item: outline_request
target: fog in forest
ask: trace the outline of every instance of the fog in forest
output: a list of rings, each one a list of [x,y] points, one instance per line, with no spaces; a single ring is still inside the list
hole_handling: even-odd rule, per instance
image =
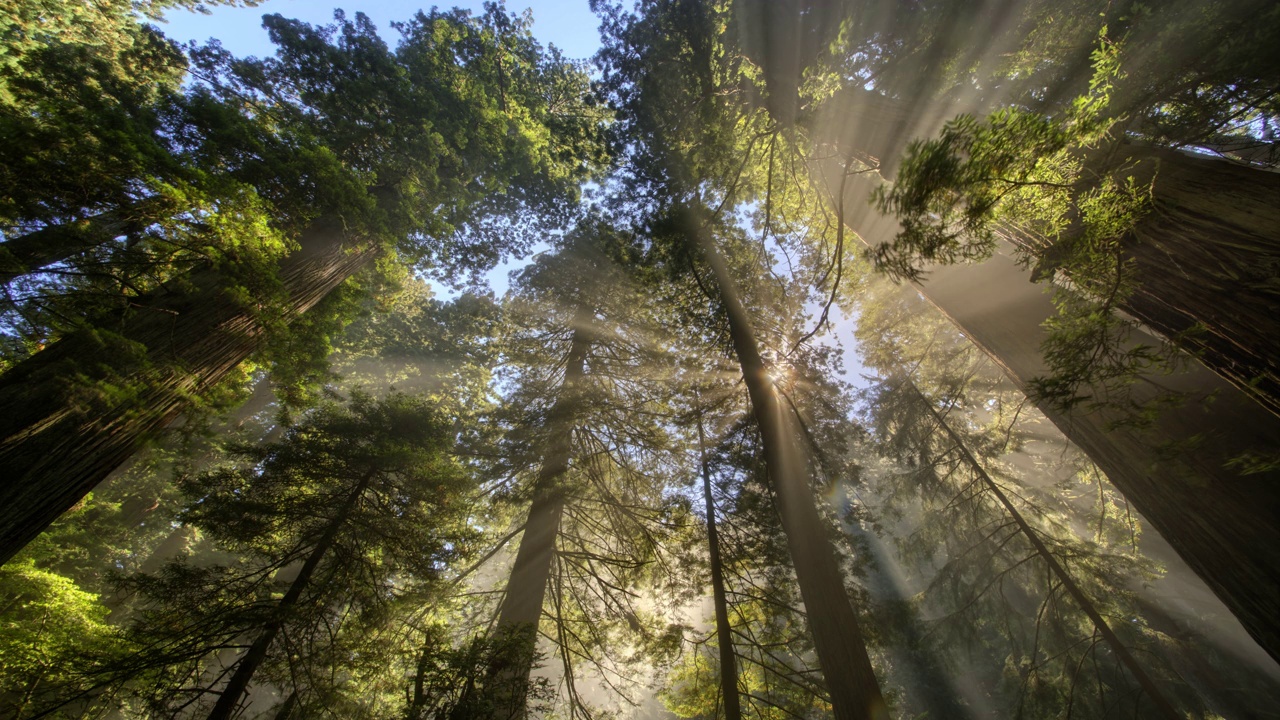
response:
[[[0,718],[204,718],[445,720],[584,719],[1280,718],[1280,6],[1259,0],[1144,2],[1085,0],[577,0],[419,8],[399,0],[344,7],[268,0],[14,0],[0,23],[0,625]]]

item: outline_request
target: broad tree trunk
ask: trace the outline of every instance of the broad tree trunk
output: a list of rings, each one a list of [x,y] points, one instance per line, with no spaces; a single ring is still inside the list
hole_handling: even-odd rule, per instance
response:
[[[1123,139],[1106,148],[1089,151],[1084,159],[1086,178],[1125,167],[1141,182],[1152,182],[1152,208],[1124,244],[1138,288],[1122,306],[1125,311],[1178,344],[1274,414],[1280,415],[1280,317],[1274,311],[1280,299],[1280,173]],[[821,109],[813,130],[838,147],[832,158],[856,157],[878,168],[881,178],[891,180],[910,140],[935,137],[947,120],[966,110],[982,115],[986,108],[903,101],[860,89],[846,89]],[[877,218],[865,199],[878,182],[869,176],[861,176],[849,184],[847,225],[881,225],[867,239],[886,240],[892,223]],[[843,171],[834,158],[821,172],[837,179]]]
[[[308,587],[317,567],[333,546],[339,532],[349,519],[373,476],[372,471],[359,481],[338,512],[330,521],[289,588],[277,605],[272,617],[237,664],[235,672],[221,692],[219,698],[209,715],[207,720],[230,720],[235,713],[246,690],[288,617]]]
[[[754,416],[761,432],[764,457],[818,657],[831,699],[835,720],[862,720],[887,717],[887,708],[871,665],[860,625],[848,595],[826,525],[818,511],[810,480],[811,471],[806,455],[797,441],[795,422],[780,403],[758,349],[752,326],[726,265],[697,217],[687,216],[686,236],[694,255],[701,255],[711,268],[729,321],[731,338],[751,400]]]
[[[579,384],[586,372],[586,359],[590,346],[589,327],[593,319],[588,309],[580,308],[575,317],[573,333],[560,394],[548,417],[550,436],[535,485],[533,500],[503,600],[496,632],[520,652],[502,660],[502,666],[495,668],[491,676],[494,720],[525,717],[525,691],[529,680],[546,590],[554,558],[555,543],[566,499],[563,479],[569,467],[573,430],[581,401]]]
[[[1280,530],[1275,521],[1280,504],[1275,468],[1247,476],[1227,462],[1248,452],[1266,458],[1280,442],[1280,287],[1280,174],[1134,142],[1121,142],[1086,158],[1090,170],[1101,171],[1133,163],[1139,180],[1153,180],[1152,209],[1123,243],[1137,288],[1121,308],[1155,332],[1174,339],[1203,363],[1204,369],[1143,377],[1139,392],[1169,385],[1191,397],[1183,406],[1164,409],[1152,428],[1142,432],[1107,427],[1115,418],[1092,413],[1067,413],[1041,403],[1041,410],[1087,454],[1223,601],[1272,657],[1280,658],[1280,628],[1274,599],[1280,591]],[[1000,255],[978,266],[932,268],[921,290],[1025,390],[1030,379],[1048,374],[1039,347],[1045,335],[1039,324],[1055,312],[1044,292]],[[864,201],[874,182],[861,175],[849,186],[847,223],[872,247],[900,230],[893,219],[880,216]],[[889,103],[886,116],[891,123],[897,115]],[[877,96],[873,108],[890,102]],[[852,133],[843,142],[858,141]]]
[[[1167,720],[1180,720],[1183,716],[1176,711],[1161,689],[1154,682],[1115,633],[1092,602],[1045,544],[983,467],[960,436],[956,433],[933,403],[909,378],[902,379],[926,407],[937,426],[942,429],[969,466],[979,477],[988,491],[994,496],[1078,606],[1082,609],[1117,658],[1129,672],[1149,699],[1156,715]]]
[[[77,221],[47,226],[39,230],[5,240],[0,246],[0,284],[7,283],[16,278],[29,274],[93,249],[122,235],[141,231],[153,222],[153,218],[162,217],[175,210],[174,201],[162,196],[153,196],[139,201],[127,207],[109,211]]]
[[[254,316],[218,288],[213,270],[193,276],[194,293],[158,293],[113,333],[91,330],[73,333],[15,366],[0,378],[0,467],[5,469],[0,486],[0,562],[6,561],[136,451],[148,438],[187,407],[191,397],[221,380],[259,346],[264,330]],[[376,249],[367,245],[352,250],[344,247],[338,229],[316,227],[303,236],[303,249],[283,260],[279,273],[288,297],[288,311],[296,315],[307,311],[374,257]]]
[[[1227,161],[1137,145],[1125,145],[1122,156],[1129,162],[1137,161],[1139,178],[1154,175],[1153,210],[1142,219],[1125,249],[1135,263],[1136,290],[1125,304],[1126,311],[1167,337],[1173,337],[1208,367],[1280,417],[1280,258],[1280,173],[1251,169]]]
[[[1280,470],[1245,475],[1227,462],[1245,452],[1274,449],[1280,441],[1280,419],[1205,367],[1196,364],[1168,375],[1149,375],[1132,387],[1137,401],[1152,400],[1163,387],[1187,395],[1186,403],[1164,409],[1147,429],[1112,425],[1124,418],[1105,408],[1089,412],[1067,413],[1048,403],[1038,405],[1044,414],[1094,461],[1132,505],[1206,583],[1271,657],[1280,658],[1280,627],[1276,599],[1280,595],[1280,524]],[[1028,381],[1047,372],[1039,347],[1046,333],[1040,324],[1055,311],[1049,299],[1008,256],[999,255],[980,265],[943,267],[932,272],[920,288],[924,295],[955,323],[965,335],[997,363],[1025,393]]]
[[[741,704],[738,692],[738,674],[731,627],[729,621],[726,595],[716,520],[716,516],[709,463],[706,457],[705,439],[702,415],[699,408],[698,423],[699,455],[707,522],[708,545],[720,664],[720,681],[725,720],[741,720]]]

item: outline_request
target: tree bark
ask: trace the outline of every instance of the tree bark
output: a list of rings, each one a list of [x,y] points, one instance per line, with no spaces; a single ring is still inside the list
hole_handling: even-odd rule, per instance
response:
[[[1138,178],[1153,178],[1153,209],[1140,222],[1124,249],[1133,262],[1137,289],[1124,305],[1129,313],[1167,337],[1173,338],[1202,362],[1275,415],[1280,416],[1280,274],[1280,173],[1253,169],[1223,160],[1139,145],[1125,145],[1122,156],[1129,162],[1139,162]]]
[[[338,534],[359,502],[374,474],[370,472],[359,481],[338,512],[328,524],[291,585],[274,610],[273,616],[237,664],[236,670],[222,691],[207,720],[230,720],[234,714],[255,673],[265,659],[272,644],[283,627],[288,615],[298,603],[302,595],[308,587],[316,569],[324,557],[333,546]]]
[[[71,334],[15,366],[0,379],[0,466],[6,469],[0,488],[0,562],[4,562],[99,483],[187,405],[192,397],[221,380],[260,345],[264,329],[250,312],[218,288],[216,273],[211,270],[193,276],[194,293],[158,293],[120,325],[117,333],[89,330]],[[373,258],[377,250],[368,244],[351,250],[345,247],[339,229],[315,227],[303,235],[303,249],[282,261],[279,274],[288,297],[287,310],[295,316],[308,310]]]
[[[0,246],[0,285],[93,249],[122,235],[141,231],[153,222],[153,218],[165,216],[175,209],[173,200],[162,196],[154,196],[139,201],[128,207],[106,212],[76,221],[48,226],[32,232],[5,240]]]
[[[1204,366],[1194,364],[1168,375],[1149,375],[1133,386],[1137,401],[1151,400],[1163,387],[1187,396],[1184,404],[1164,409],[1148,428],[1112,425],[1124,418],[1105,408],[1085,413],[1066,413],[1047,402],[1038,408],[1103,470],[1108,478],[1273,657],[1280,658],[1280,626],[1276,598],[1280,596],[1280,526],[1280,471],[1272,470],[1246,475],[1225,463],[1249,451],[1274,449],[1280,441],[1280,420]],[[1026,273],[1009,257],[999,255],[979,265],[936,268],[919,289],[1025,393],[1028,380],[1048,373],[1039,348],[1046,332],[1040,324],[1055,311],[1048,297],[1039,287],[1025,281]]]
[[[835,720],[859,720],[888,718],[888,711],[872,668],[859,622],[848,596],[831,541],[827,535],[810,484],[811,471],[805,453],[796,440],[794,421],[784,410],[770,381],[767,367],[759,352],[748,314],[740,300],[728,268],[697,218],[690,213],[686,218],[686,237],[692,252],[703,257],[712,270],[728,318],[732,343],[740,364],[762,438],[765,461],[813,637],[817,656],[829,691]]]
[[[706,457],[705,439],[702,415],[699,407],[698,422],[699,454],[707,521],[708,547],[717,633],[717,640],[720,662],[720,680],[725,720],[741,720],[741,704],[738,692],[738,675],[736,659],[732,638],[732,630],[729,622],[722,561],[720,551],[709,463]]]
[[[1136,288],[1120,308],[1158,334],[1174,340],[1203,363],[1204,378],[1194,369],[1144,377],[1138,389],[1172,385],[1192,398],[1179,407],[1165,409],[1148,431],[1115,430],[1097,413],[1066,413],[1042,403],[1039,408],[1098,465],[1273,657],[1280,658],[1280,632],[1275,599],[1280,590],[1277,513],[1280,509],[1275,469],[1247,475],[1225,464],[1249,451],[1265,458],[1280,443],[1280,284],[1280,174],[1124,140],[1087,156],[1087,171],[1102,172],[1133,163],[1138,180],[1153,181],[1152,208],[1122,245]],[[1024,391],[1030,379],[1048,374],[1039,347],[1045,333],[1038,325],[1054,313],[1048,298],[1006,259],[998,256],[978,266],[932,268],[921,289],[969,338],[973,339]],[[872,184],[862,175],[852,184],[847,221],[872,248],[898,231],[897,223],[862,202]],[[872,107],[888,104],[889,123],[897,116],[890,101],[878,97]],[[841,142],[856,142],[856,135],[846,135]]]
[[[1085,153],[1085,177],[1098,177],[1123,167],[1140,182],[1153,182],[1150,210],[1123,244],[1138,288],[1122,305],[1123,310],[1169,338],[1270,411],[1280,417],[1280,318],[1274,311],[1280,301],[1280,173],[1121,138],[1111,145]],[[947,120],[966,109],[982,113],[984,109],[906,101],[851,87],[822,107],[812,130],[839,148],[832,157],[857,157],[877,168],[882,179],[891,180],[911,139],[935,137]],[[856,228],[866,225],[890,226],[864,200],[876,183],[866,175],[850,185],[848,225]],[[834,159],[822,171],[835,178],[844,171]]]
[[[572,445],[572,434],[581,401],[579,385],[586,372],[586,358],[590,347],[589,326],[593,320],[592,313],[581,306],[575,315],[573,333],[561,390],[548,418],[550,434],[540,470],[535,483],[534,497],[504,596],[496,632],[518,651],[491,674],[494,698],[492,719],[499,720],[525,717],[525,694],[531,671],[545,595],[554,557],[555,543],[566,499],[563,479],[569,467]]]

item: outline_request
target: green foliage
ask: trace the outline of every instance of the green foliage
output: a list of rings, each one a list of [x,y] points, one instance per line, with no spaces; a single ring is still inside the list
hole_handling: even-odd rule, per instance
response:
[[[1030,381],[1034,397],[1068,410],[1082,403],[1120,408],[1127,422],[1148,423],[1169,399],[1138,404],[1127,390],[1144,373],[1169,369],[1175,351],[1136,341],[1132,321],[1118,313],[1136,286],[1124,244],[1152,205],[1150,184],[1137,182],[1131,166],[1103,173],[1086,159],[1105,138],[1115,119],[1106,114],[1117,82],[1125,77],[1119,70],[1120,46],[1110,41],[1104,26],[1101,44],[1092,54],[1093,76],[1088,89],[1056,117],[1018,108],[1005,108],[980,121],[965,114],[948,123],[937,139],[911,143],[895,185],[878,187],[874,199],[880,211],[895,215],[903,227],[893,240],[873,249],[876,267],[896,278],[921,280],[929,265],[981,261],[993,254],[1001,240],[1011,242],[1023,264],[1036,263],[1034,276],[1066,286],[1054,292],[1055,315],[1045,321],[1046,338],[1041,346],[1050,374]]]
[[[283,440],[258,446],[241,446],[235,451],[246,463],[206,472],[185,480],[182,487],[193,503],[182,517],[226,548],[280,563],[297,556],[322,533],[348,491],[369,482],[365,504],[343,523],[350,526],[344,530],[358,545],[359,529],[368,522],[370,530],[382,522],[404,523],[395,533],[377,533],[379,562],[424,571],[458,553],[467,534],[449,525],[465,509],[451,507],[450,497],[468,487],[468,476],[446,453],[450,446],[447,423],[422,399],[394,393],[378,401],[356,390],[346,408],[331,401],[308,413],[301,424],[288,430]]]
[[[430,286],[418,279],[407,278],[396,291],[365,299],[355,320],[337,342],[338,353],[333,359],[335,370],[351,382],[374,387],[389,386],[428,398],[453,417],[473,417],[491,410],[495,399],[492,384],[494,368],[501,358],[506,317],[503,308],[488,295],[463,294],[448,302],[433,298]]]
[[[890,243],[882,243],[873,249],[877,268],[899,278],[920,279],[927,263],[950,263],[986,259],[994,250],[1001,223],[1010,223],[1051,245],[1068,229],[1071,194],[1082,170],[1077,154],[1102,140],[1114,121],[1105,115],[1115,78],[1120,76],[1117,47],[1107,38],[1105,26],[1093,58],[1094,75],[1087,94],[1079,96],[1063,114],[1053,117],[1020,108],[1003,108],[982,121],[964,114],[946,124],[939,138],[911,143],[895,184],[878,188],[873,199],[880,211],[896,216],[903,227]],[[1091,232],[1127,229],[1094,227]]]
[[[965,114],[949,122],[938,139],[912,143],[895,184],[878,188],[874,199],[880,211],[897,215],[903,227],[891,243],[882,243],[873,250],[877,268],[899,278],[920,279],[927,263],[953,263],[986,259],[996,248],[996,228],[992,226],[1003,201],[1020,188],[1047,185],[1067,188],[1056,168],[1043,161],[1064,151],[1068,139],[1061,126],[1051,120],[1026,111],[1002,110],[981,122]]]
[[[117,629],[107,622],[107,611],[96,594],[84,591],[66,576],[40,568],[29,558],[8,562],[0,571],[0,606],[3,610],[3,619],[0,623],[0,711],[11,717],[21,717],[49,689],[66,683],[78,673],[78,666],[86,657],[111,654],[122,646]]]
[[[529,23],[492,4],[477,18],[462,10],[422,13],[394,27],[402,34],[398,48],[389,48],[363,13],[350,20],[339,11],[332,27],[315,27],[274,14],[263,21],[279,49],[275,58],[237,61],[215,46],[202,49],[196,61],[207,72],[217,72],[220,80],[208,89],[228,101],[237,97],[255,98],[282,130],[330,153],[348,177],[359,178],[373,204],[356,207],[310,202],[311,208],[341,216],[350,230],[389,236],[410,263],[492,263],[511,241],[486,231],[486,218],[532,208],[552,213],[560,202],[576,197],[577,182],[603,161],[598,134],[602,116],[583,103],[588,91],[586,73],[542,49],[529,33]],[[325,184],[303,172],[304,185],[313,193],[327,193]],[[255,173],[276,171],[251,162],[244,170]]]
[[[346,406],[330,401],[313,410],[278,441],[237,447],[240,462],[186,477],[181,484],[188,503],[180,521],[201,531],[200,561],[180,556],[157,572],[125,576],[124,587],[137,596],[127,614],[128,631],[102,630],[114,643],[111,654],[80,645],[84,658],[56,678],[46,672],[38,704],[54,709],[87,692],[95,707],[121,702],[164,715],[188,705],[187,693],[215,681],[222,663],[235,661],[222,651],[251,642],[269,623],[284,622],[286,640],[274,643],[259,682],[294,689],[308,702],[362,705],[393,702],[386,697],[349,695],[351,683],[372,688],[382,683],[399,644],[385,641],[398,633],[406,614],[434,600],[442,575],[467,552],[476,533],[464,522],[471,510],[458,499],[470,488],[470,475],[446,454],[452,444],[447,425],[426,402],[395,393],[380,401],[356,391]],[[289,568],[314,553],[322,554],[315,576],[292,606],[278,607],[280,595],[293,581]],[[336,527],[332,541],[321,540]]]
[[[494,672],[500,663],[539,665],[540,659],[523,633],[500,634],[495,637],[478,636],[456,645],[443,625],[433,624],[424,629],[417,661],[411,673],[411,692],[403,717],[407,720],[481,720],[492,717],[495,710],[494,701],[508,691],[494,686],[500,676]],[[526,700],[526,710],[531,713],[549,711],[554,692],[547,677],[534,677],[519,692]]]
[[[18,282],[5,318],[15,361],[77,327],[111,324],[145,309],[155,295],[195,288],[202,272],[277,336],[293,318],[275,268],[305,230],[320,225],[400,249],[400,259],[423,268],[446,266],[454,274],[480,272],[560,217],[578,193],[578,182],[605,161],[600,135],[604,115],[590,106],[586,71],[541,48],[529,32],[529,22],[494,5],[478,18],[462,11],[424,13],[398,26],[402,41],[392,50],[363,14],[324,29],[270,15],[265,22],[278,53],[266,59],[234,59],[216,44],[191,51],[197,82],[180,91],[186,61],[175,48],[127,14],[116,20],[148,38],[169,59],[153,61],[168,74],[153,83],[147,65],[120,71],[148,91],[122,100],[82,93],[61,99],[58,109],[15,109],[12,122],[41,122],[70,113],[62,124],[47,128],[53,142],[10,143],[14,203],[29,193],[33,202],[0,213],[0,228],[9,238],[51,230],[79,238],[35,267],[63,260],[72,266]],[[322,351],[325,341],[303,339],[327,323],[318,321],[279,342],[268,364],[287,368],[282,358],[298,358],[291,375],[316,377],[322,360],[297,353],[304,345]],[[113,113],[126,113],[129,136],[70,143],[69,139],[113,122]],[[45,102],[49,85],[32,69],[22,74],[34,101]],[[58,177],[74,188],[100,188],[99,195],[55,200]],[[65,146],[85,155],[55,161],[38,154],[37,148]],[[51,63],[79,82],[88,59]],[[17,171],[65,167],[42,179]],[[75,34],[57,47],[90,48]],[[282,387],[298,384],[282,371]]]

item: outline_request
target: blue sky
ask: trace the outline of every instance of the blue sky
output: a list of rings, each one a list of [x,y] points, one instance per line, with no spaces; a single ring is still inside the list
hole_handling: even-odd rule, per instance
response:
[[[393,43],[396,35],[390,28],[391,21],[408,20],[418,9],[429,9],[431,4],[405,0],[268,0],[255,7],[214,7],[208,15],[181,10],[169,11],[160,26],[166,35],[178,41],[217,39],[230,51],[238,55],[267,55],[273,51],[261,24],[262,15],[275,13],[317,24],[331,22],[334,8],[341,8],[349,14],[362,11],[377,25],[383,36]],[[533,33],[544,45],[550,43],[561,49],[568,58],[589,58],[599,47],[598,20],[589,10],[587,0],[513,0],[507,3],[508,10],[519,13],[531,8],[534,20]],[[482,12],[482,0],[435,3],[441,7],[460,7]]]
[[[322,0],[267,0],[254,7],[214,6],[208,15],[182,10],[169,11],[160,27],[167,36],[180,42],[218,39],[226,49],[239,56],[273,54],[273,47],[261,25],[262,15],[276,13],[315,24],[332,22],[334,8],[342,8],[349,16],[361,11],[369,16],[384,37],[393,44],[397,35],[389,23],[408,19],[420,9],[429,9],[432,5],[410,0]],[[590,12],[587,0],[509,0],[507,9],[518,14],[530,9],[533,17],[533,34],[543,45],[554,44],[569,58],[586,59],[599,49],[599,20]],[[500,296],[508,287],[507,273],[525,263],[525,258],[512,258],[488,274],[489,284]],[[437,3],[438,7],[463,7],[478,13],[483,12],[483,0],[457,0]],[[433,281],[436,294],[449,297],[456,293]]]
[[[235,55],[269,55],[273,49],[261,24],[263,14],[277,13],[316,24],[331,22],[334,8],[340,7],[348,13],[363,12],[372,20],[386,39],[394,44],[396,34],[390,27],[390,22],[409,19],[418,9],[428,9],[432,6],[411,0],[349,0],[345,3],[334,0],[268,0],[255,7],[213,7],[209,15],[183,11],[169,11],[161,27],[166,35],[181,42],[217,39]],[[587,0],[507,0],[509,11],[521,13],[528,9],[532,11],[534,36],[545,45],[554,43],[567,57],[586,59],[599,49],[599,21],[589,10]],[[853,337],[854,320],[833,309],[831,320],[834,332],[845,348],[846,380],[860,386],[865,384],[860,375],[867,371],[855,349],[857,344]],[[508,289],[508,273],[523,266],[528,258],[511,258],[487,274],[488,285],[500,296]],[[481,13],[483,0],[447,1],[436,3],[440,7],[462,7]],[[453,297],[457,293],[437,282],[430,282],[438,296]]]

